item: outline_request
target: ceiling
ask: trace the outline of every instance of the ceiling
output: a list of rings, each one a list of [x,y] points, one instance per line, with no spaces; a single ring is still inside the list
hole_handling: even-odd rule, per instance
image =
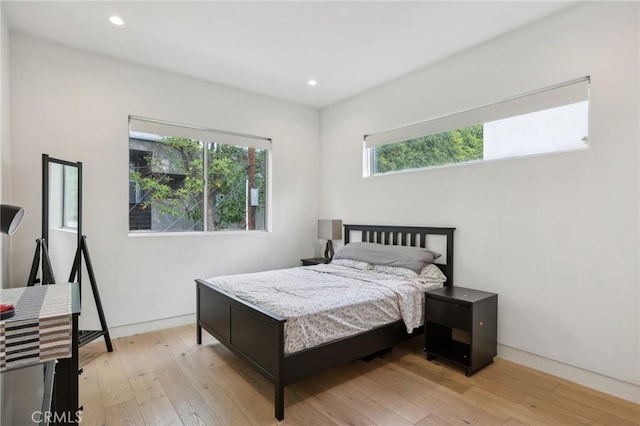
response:
[[[436,1],[406,2],[362,1],[232,2],[210,1],[79,1],[2,1],[4,14],[11,30],[86,50],[318,108],[322,108],[423,67],[563,9],[576,2],[527,1]],[[107,20],[114,13],[122,18],[126,24],[118,28]],[[309,79],[317,79],[317,86],[306,85]]]

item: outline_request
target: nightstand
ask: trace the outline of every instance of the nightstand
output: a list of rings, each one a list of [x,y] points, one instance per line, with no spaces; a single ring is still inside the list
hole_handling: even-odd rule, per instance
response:
[[[301,259],[303,267],[304,266],[308,266],[322,264],[326,264],[330,263],[330,260],[326,260],[323,258],[303,258],[305,259]]]
[[[497,294],[460,287],[450,286],[426,292],[425,309],[425,349],[427,360],[431,360],[436,357],[448,360],[459,366],[463,367],[468,377],[483,367],[493,362],[493,358],[497,355]]]

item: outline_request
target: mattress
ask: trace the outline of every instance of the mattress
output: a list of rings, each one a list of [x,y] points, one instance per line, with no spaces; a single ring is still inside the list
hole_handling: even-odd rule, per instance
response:
[[[409,333],[422,324],[424,290],[417,284],[406,278],[388,274],[329,264],[268,271],[256,273],[212,277],[205,281],[209,286],[223,290],[251,303],[287,319],[284,329],[285,335],[285,353],[289,354],[342,338],[354,335],[402,319]]]

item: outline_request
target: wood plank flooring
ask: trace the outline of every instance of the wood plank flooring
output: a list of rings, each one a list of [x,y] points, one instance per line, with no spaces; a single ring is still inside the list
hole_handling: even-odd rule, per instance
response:
[[[359,361],[339,367],[286,388],[285,420],[279,423],[295,425],[510,425],[640,425],[640,406],[498,358],[489,366],[468,378],[461,371],[440,362],[425,360],[420,337],[394,348],[393,352],[369,362]],[[274,417],[273,386],[205,332],[202,346],[195,343],[195,325],[114,339],[114,352],[107,353],[103,341],[94,342],[80,349],[80,364],[84,371],[80,378],[80,402],[83,407],[82,425],[265,425],[278,424]]]

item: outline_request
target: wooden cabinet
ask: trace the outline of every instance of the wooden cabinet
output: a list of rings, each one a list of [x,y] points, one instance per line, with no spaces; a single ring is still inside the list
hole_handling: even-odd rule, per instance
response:
[[[488,364],[492,362],[497,353],[497,294],[460,287],[452,286],[426,292],[425,307],[425,350],[427,359],[442,358],[464,368],[467,376],[469,376]]]

